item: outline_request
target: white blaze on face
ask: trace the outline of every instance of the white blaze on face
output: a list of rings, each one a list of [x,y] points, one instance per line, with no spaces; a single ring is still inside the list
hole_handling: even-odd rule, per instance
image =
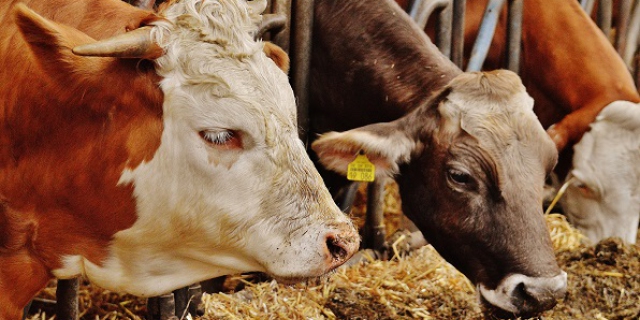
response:
[[[182,29],[164,26],[165,55],[157,61],[159,74],[165,77],[161,85],[165,95],[163,132],[160,146],[152,160],[122,174],[120,184],[133,184],[139,218],[132,227],[116,234],[109,259],[100,267],[85,261],[84,269],[90,280],[103,287],[144,296],[155,295],[192,283],[225,274],[252,271],[264,271],[282,279],[320,276],[343,262],[356,250],[359,243],[357,232],[347,218],[335,205],[297,135],[294,97],[285,74],[261,52],[261,44],[252,42],[246,29],[216,30],[207,27],[221,27],[220,22],[210,21],[218,16],[246,17],[242,22],[250,24],[243,2],[182,1],[165,13],[168,19],[181,25]],[[205,13],[204,17],[195,17],[196,11]],[[207,26],[203,31],[198,31],[198,26]],[[194,30],[184,27],[187,22]]]
[[[563,198],[563,207],[570,221],[594,243],[608,237],[619,237],[627,243],[635,243],[640,213],[640,150],[640,105],[624,101],[616,101],[604,108],[579,143],[574,146],[573,167],[567,179],[572,179]]]

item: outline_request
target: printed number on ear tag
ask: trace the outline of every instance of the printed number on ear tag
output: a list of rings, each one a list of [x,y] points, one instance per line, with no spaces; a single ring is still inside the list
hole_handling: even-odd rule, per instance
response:
[[[371,182],[374,181],[375,175],[375,168],[374,164],[369,161],[366,155],[362,154],[357,156],[355,160],[348,165],[347,172],[347,179],[351,181]]]

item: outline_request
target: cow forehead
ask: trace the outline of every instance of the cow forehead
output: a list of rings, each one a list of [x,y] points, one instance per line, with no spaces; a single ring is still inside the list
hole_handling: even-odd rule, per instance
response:
[[[292,91],[286,76],[262,51],[263,44],[253,40],[251,33],[255,28],[254,19],[245,1],[226,1],[204,0],[202,1],[182,1],[174,3],[161,14],[169,21],[158,21],[154,34],[155,40],[163,45],[166,54],[156,60],[158,74],[164,77],[161,85],[165,95],[165,111],[167,115],[175,114],[175,110],[186,111],[194,116],[208,121],[213,124],[217,123],[229,128],[257,121],[269,124],[271,118],[276,121],[278,126],[288,127],[295,124],[295,103]]]
[[[453,93],[448,97],[447,108],[454,108],[458,114],[459,124],[461,129],[478,139],[480,145],[489,150],[494,150],[498,154],[504,154],[506,150],[518,153],[523,157],[531,157],[544,159],[554,163],[557,156],[553,143],[544,130],[531,109],[532,99],[523,91],[503,100],[481,100],[475,99],[469,100],[467,96],[460,94]]]
[[[590,129],[574,147],[573,169],[582,180],[587,179],[591,180],[600,177],[603,181],[619,184],[628,181],[630,177],[634,177],[637,169],[636,163],[640,160],[640,139],[637,138],[640,133],[640,111],[637,105],[633,103],[619,102],[610,105],[603,109],[596,121],[592,124]]]
[[[473,96],[453,90],[440,106],[440,110],[449,113],[448,118],[458,122],[457,126],[476,140],[478,147],[482,149],[487,157],[486,161],[494,162],[499,177],[500,189],[510,191],[515,184],[533,188],[539,185],[542,189],[542,181],[545,175],[550,171],[557,161],[557,152],[555,146],[540,124],[532,110],[532,100],[523,88],[505,95],[497,97],[489,95]],[[455,125],[453,122],[447,125]]]

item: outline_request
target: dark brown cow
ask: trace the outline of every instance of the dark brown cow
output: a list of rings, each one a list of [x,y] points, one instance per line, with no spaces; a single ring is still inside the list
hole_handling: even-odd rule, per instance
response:
[[[552,307],[566,289],[566,274],[557,267],[540,206],[545,175],[553,168],[557,155],[553,142],[545,132],[532,111],[533,103],[516,75],[507,71],[488,73],[464,74],[439,52],[426,36],[392,0],[375,2],[352,0],[317,0],[315,6],[311,96],[313,125],[316,132],[352,129],[341,133],[327,133],[314,142],[313,146],[323,165],[343,174],[349,162],[363,151],[376,166],[378,176],[397,173],[404,210],[441,254],[475,283],[485,304],[494,307],[496,316],[532,315]]]
[[[615,160],[617,169],[605,174],[606,168],[612,165],[612,160],[608,160],[609,145],[626,144],[625,134],[610,134],[603,130],[592,132],[588,144],[597,139],[599,145],[581,146],[577,145],[606,106],[615,104],[617,110],[638,108],[640,97],[632,78],[625,64],[603,33],[582,9],[577,1],[551,0],[528,0],[524,3],[521,76],[528,91],[535,100],[534,110],[561,152],[556,172],[570,183],[563,201],[563,209],[570,221],[594,242],[613,236],[622,238],[626,242],[635,244],[639,215],[637,202],[636,179],[616,173],[625,170],[633,171],[637,161],[626,152]],[[477,33],[487,1],[467,1],[465,27],[465,46],[470,50]],[[484,68],[490,70],[502,66],[505,56],[506,12],[503,12]],[[632,136],[634,129],[627,124],[628,120],[618,120],[621,132],[628,131]],[[610,111],[607,116],[608,120],[628,118],[634,112],[630,110],[622,117],[612,117]],[[429,23],[428,32],[433,35],[433,23]],[[573,146],[582,150],[574,155]],[[621,180],[620,175],[629,177]]]
[[[525,4],[523,22],[521,78],[535,102],[534,110],[545,128],[553,126],[549,131],[560,152],[578,142],[600,111],[611,102],[620,101],[640,102],[640,97],[626,66],[609,41],[590,18],[582,9],[577,1],[551,0],[528,0]],[[467,1],[465,20],[465,57],[469,55],[477,34],[488,0]],[[502,12],[484,67],[489,71],[504,66],[506,54],[506,12]],[[434,35],[434,24],[432,20],[426,28],[430,35]]]
[[[263,53],[263,44],[254,40],[251,33],[257,13],[243,1],[192,0],[172,1],[157,15],[134,8],[118,0],[20,0],[0,3],[0,244],[0,319],[20,319],[25,305],[53,276],[64,279],[83,275],[96,285],[141,296],[158,295],[202,280],[231,273],[261,271],[287,281],[319,276],[342,264],[359,248],[358,232],[334,204],[297,135],[295,101],[286,75]]]

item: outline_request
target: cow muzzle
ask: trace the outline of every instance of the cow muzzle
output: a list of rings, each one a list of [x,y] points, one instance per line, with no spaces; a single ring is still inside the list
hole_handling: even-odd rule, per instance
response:
[[[324,253],[327,270],[328,272],[342,265],[354,255],[359,248],[360,240],[359,235],[353,232],[355,230],[350,228],[344,228],[346,229],[339,232],[329,232],[325,237],[325,244]]]
[[[567,289],[567,273],[561,270],[561,273],[553,277],[531,277],[520,274],[514,274],[507,277],[500,283],[496,289],[487,289],[484,285],[480,284],[478,288],[485,310],[485,314],[495,318],[506,318],[521,317],[525,318],[534,317],[538,315],[542,312],[553,308],[556,304],[558,299],[564,297]]]

